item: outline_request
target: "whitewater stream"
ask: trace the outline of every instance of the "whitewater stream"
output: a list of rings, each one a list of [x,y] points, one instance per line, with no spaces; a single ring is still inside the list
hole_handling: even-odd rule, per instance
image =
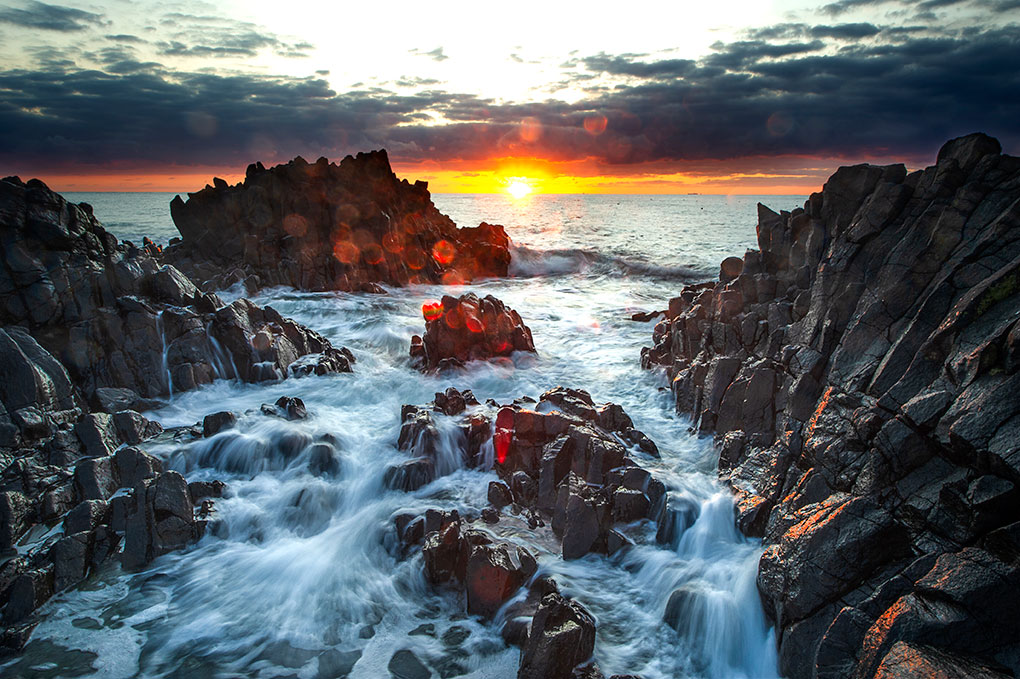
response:
[[[716,480],[717,453],[709,440],[689,434],[690,421],[675,414],[663,373],[640,370],[639,355],[655,324],[630,321],[633,311],[659,309],[686,284],[716,275],[720,259],[754,245],[754,197],[548,197],[515,203],[500,197],[435,196],[436,204],[459,224],[504,222],[515,243],[513,277],[454,288],[419,286],[377,295],[266,290],[254,297],[355,352],[354,372],[255,385],[223,380],[196,391],[175,394],[166,407],[147,414],[167,427],[194,424],[213,411],[246,412],[235,429],[191,444],[175,444],[169,436],[145,448],[191,480],[220,478],[229,486],[206,536],[187,550],[161,557],[141,573],[126,574],[113,564],[79,588],[52,599],[22,657],[0,670],[9,676],[388,678],[394,652],[409,650],[437,677],[513,678],[516,674],[520,649],[503,644],[499,624],[466,616],[453,593],[436,590],[425,581],[420,551],[401,558],[392,517],[437,506],[474,516],[487,505],[486,490],[495,472],[460,468],[413,493],[389,490],[382,483],[387,465],[407,459],[396,447],[402,404],[426,404],[449,385],[504,404],[560,385],[588,390],[596,402],[618,402],[661,450],[661,460],[633,452],[634,459],[667,485],[672,506],[687,505],[692,522],[672,544],[656,544],[654,524],[639,521],[623,530],[637,544],[610,557],[594,554],[565,563],[549,529],[532,530],[508,515],[488,529],[537,553],[542,574],[553,575],[564,593],[577,599],[595,616],[598,628],[595,655],[603,673],[666,677],[775,677],[774,639],[762,613],[754,578],[761,544],[737,533],[730,494]],[[463,372],[424,376],[409,367],[409,337],[423,331],[422,303],[467,291],[495,295],[518,311],[532,330],[538,354],[469,365]],[[259,406],[285,395],[301,397],[311,416],[291,423],[259,414]],[[678,631],[662,621],[667,602],[677,588],[687,592],[690,603]],[[319,442],[337,451],[324,469]],[[789,208],[798,200],[783,198],[773,206]],[[149,228],[157,242],[168,235]]]

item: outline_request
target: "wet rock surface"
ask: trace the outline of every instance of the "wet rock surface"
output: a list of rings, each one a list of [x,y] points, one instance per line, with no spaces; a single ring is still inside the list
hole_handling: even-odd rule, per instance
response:
[[[648,519],[658,522],[667,520],[666,488],[632,459],[629,455],[656,453],[653,442],[635,428],[623,409],[614,404],[596,405],[585,391],[558,387],[543,394],[531,409],[519,405],[479,404],[473,394],[450,389],[436,395],[436,400],[428,406],[404,406],[398,447],[412,458],[389,469],[387,484],[412,491],[460,467],[494,468],[503,481],[490,483],[488,494],[491,504],[500,510],[508,506],[527,515],[534,526],[548,522],[561,541],[563,558],[574,559],[592,552],[610,554],[626,543],[613,526]],[[457,438],[441,437],[435,417],[456,417]],[[444,415],[451,402],[459,404],[453,415]]]
[[[243,298],[226,305],[217,295],[202,292],[182,271],[167,263],[156,245],[143,248],[120,242],[103,228],[86,205],[71,204],[36,179],[23,184],[16,176],[0,180],[0,228],[5,236],[0,244],[0,324],[9,328],[0,339],[13,351],[10,327],[21,326],[51,357],[37,367],[53,384],[53,397],[67,399],[68,378],[91,407],[110,410],[151,407],[153,399],[225,378],[254,382],[282,379],[292,373],[350,372],[351,352],[333,347],[324,337],[282,316],[270,307],[262,308]],[[32,359],[36,348],[20,341],[20,351]]]
[[[250,381],[281,378],[300,355],[340,353],[317,334],[243,299],[226,306],[214,295],[203,294],[181,271],[161,263],[159,249],[150,243],[141,248],[115,240],[93,216],[90,206],[69,203],[35,179],[25,183],[11,176],[0,181],[0,423],[0,653],[21,649],[37,621],[34,611],[56,593],[78,585],[109,561],[119,559],[125,568],[142,568],[161,554],[183,547],[200,537],[212,508],[211,498],[223,495],[223,483],[206,481],[192,487],[177,472],[164,471],[162,462],[138,447],[164,434],[161,425],[136,411],[159,405],[157,398],[197,386],[222,376]],[[226,420],[213,418],[212,428],[228,426]]]
[[[166,259],[191,275],[205,289],[219,289],[241,281],[251,290],[263,286],[286,285],[305,290],[384,291],[378,284],[439,283],[457,284],[483,277],[506,276],[510,260],[509,241],[502,226],[485,224],[461,229],[434,207],[426,183],[396,179],[384,150],[345,157],[338,165],[321,158],[313,164],[301,158],[266,170],[260,162],[249,166],[243,183],[231,187],[221,181],[183,199],[176,197],[169,209],[182,238],[167,249]]]
[[[998,142],[982,134],[948,141],[932,167],[909,174],[902,165],[841,167],[802,208],[780,214],[759,206],[758,249],[723,263],[719,282],[686,286],[654,331],[654,346],[641,352],[644,366],[666,366],[678,410],[693,415],[699,431],[716,433],[721,446],[720,473],[737,493],[740,526],[746,533],[765,537],[758,583],[765,609],[777,624],[781,673],[790,677],[996,676],[1020,670],[1020,631],[1015,614],[1020,573],[1020,488],[1020,404],[1015,340],[1020,334],[1020,159],[1001,154]]]
[[[472,360],[482,360],[509,355],[516,351],[536,353],[531,331],[523,322],[519,314],[491,295],[480,298],[472,292],[457,298],[445,295],[439,303],[428,303],[423,306],[423,315],[426,321],[424,337],[414,336],[411,343],[410,354],[415,365],[423,371],[430,371],[449,366],[456,366]]]
[[[431,405],[404,406],[398,447],[413,457],[391,468],[393,476],[410,467],[427,467],[429,475],[405,490],[415,490],[458,467],[494,468],[501,480],[488,483],[490,505],[477,517],[462,517],[455,511],[429,510],[423,515],[398,514],[393,521],[403,554],[420,545],[426,580],[438,586],[451,587],[463,597],[466,612],[502,623],[504,640],[522,647],[519,677],[603,677],[592,657],[595,640],[595,618],[577,602],[559,594],[555,581],[540,574],[534,553],[495,535],[491,529],[503,515],[514,515],[532,531],[549,531],[560,544],[563,559],[575,559],[593,552],[611,554],[629,544],[617,527],[642,520],[656,521],[667,534],[677,511],[667,506],[665,487],[629,456],[658,452],[617,404],[595,404],[586,391],[556,387],[537,399],[523,398],[511,405],[480,404],[471,391],[461,392],[452,387],[438,394]],[[437,425],[437,418],[451,418],[456,424],[455,437],[439,433],[450,429]]]

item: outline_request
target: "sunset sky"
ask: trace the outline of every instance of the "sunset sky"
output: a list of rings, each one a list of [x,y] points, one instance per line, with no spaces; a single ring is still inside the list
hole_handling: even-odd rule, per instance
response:
[[[836,0],[827,4],[794,0],[714,0],[710,2],[368,2],[245,0],[163,2],[116,0],[49,2],[1,0],[0,22],[0,174],[42,178],[57,190],[198,190],[215,175],[236,182],[251,161],[273,164],[295,157],[340,159],[348,153],[386,147],[399,176],[427,180],[434,192],[500,192],[519,176],[538,192],[681,193],[809,193],[841,163],[905,161],[913,168],[931,163],[940,144],[951,137],[979,130],[1000,138],[1007,152],[1020,152],[1020,0]]]

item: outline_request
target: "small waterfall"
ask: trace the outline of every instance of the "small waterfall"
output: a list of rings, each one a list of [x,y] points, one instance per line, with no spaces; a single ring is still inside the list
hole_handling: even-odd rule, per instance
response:
[[[166,310],[161,310],[157,317],[157,330],[160,336],[162,345],[162,372],[166,377],[166,385],[169,397],[173,398],[173,381],[168,362],[168,356],[169,346],[166,339],[163,316]]]
[[[686,564],[664,604],[663,619],[676,630],[692,651],[692,660],[695,667],[711,677],[766,677],[775,675],[776,660],[774,639],[765,621],[756,586],[757,563],[761,552],[756,544],[740,535],[736,527],[732,494],[724,490],[713,495],[701,504],[700,513],[692,525],[680,535],[676,555]]]
[[[212,333],[212,320],[206,326],[206,335],[210,348],[210,354],[217,379],[237,379],[239,374],[234,364],[232,354],[226,352],[222,346]],[[232,373],[227,370],[228,365],[233,371]]]

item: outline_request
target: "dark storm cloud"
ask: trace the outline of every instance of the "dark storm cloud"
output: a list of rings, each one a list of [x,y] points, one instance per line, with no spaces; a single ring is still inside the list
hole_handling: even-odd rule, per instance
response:
[[[650,62],[635,60],[646,55],[623,55],[611,56],[603,53],[593,56],[567,62],[571,66],[581,63],[590,71],[597,71],[612,75],[631,76],[642,78],[674,78],[683,77],[692,73],[697,67],[696,61],[684,59],[673,59]]]
[[[971,30],[955,35],[903,32],[891,43],[885,30],[860,43],[836,37],[802,40],[811,27],[771,27],[787,41],[764,41],[760,32],[745,40],[715,46],[712,53],[699,61],[601,54],[573,59],[573,86],[586,88],[587,96],[571,104],[556,100],[509,104],[438,89],[438,83],[410,78],[396,84],[418,89],[411,93],[364,85],[356,91],[336,92],[323,80],[171,71],[138,60],[129,45],[99,50],[92,56],[105,70],[71,71],[61,64],[35,71],[0,71],[0,170],[17,173],[19,164],[80,164],[125,161],[141,164],[226,165],[242,168],[250,161],[281,162],[299,153],[311,159],[385,146],[396,160],[481,160],[512,154],[562,160],[593,159],[625,169],[628,164],[800,154],[847,157],[881,154],[928,161],[945,139],[979,129],[999,137],[1011,152],[1020,148],[1020,70],[1020,34],[1013,25]]]
[[[0,23],[7,23],[27,28],[67,32],[81,31],[92,25],[99,25],[104,23],[103,15],[72,8],[30,0],[21,8],[14,7],[0,8]]]

